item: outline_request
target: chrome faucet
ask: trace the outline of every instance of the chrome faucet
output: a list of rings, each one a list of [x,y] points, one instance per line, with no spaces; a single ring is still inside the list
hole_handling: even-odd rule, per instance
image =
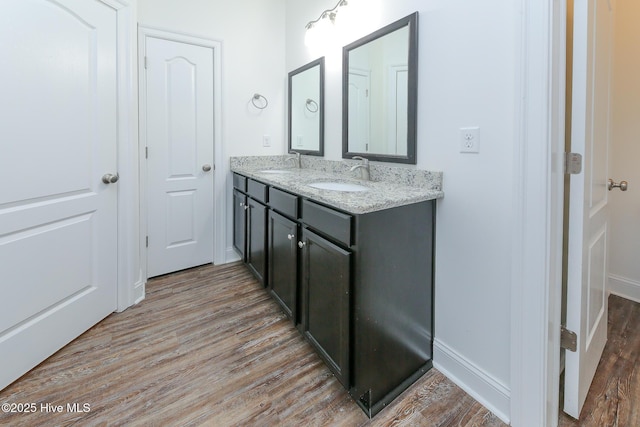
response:
[[[289,156],[284,160],[286,161],[293,160],[295,166],[296,164],[297,168],[302,168],[301,159],[301,154],[298,152],[293,151],[290,153],[294,155],[290,156]]]
[[[370,180],[370,169],[369,160],[360,156],[354,156],[353,159],[356,160],[361,160],[362,162],[351,167],[349,171],[353,171],[359,168],[361,168],[361,178],[365,180]]]

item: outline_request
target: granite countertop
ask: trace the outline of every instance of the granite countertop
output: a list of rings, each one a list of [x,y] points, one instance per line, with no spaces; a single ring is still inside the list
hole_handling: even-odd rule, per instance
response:
[[[285,162],[286,156],[231,157],[231,170],[264,183],[311,199],[353,214],[362,214],[443,197],[442,184],[442,173],[374,164],[371,164],[371,181],[359,179],[360,170],[350,171],[350,167],[359,162],[350,160],[338,162],[303,156],[302,168],[293,168],[291,162]],[[341,191],[317,189],[308,185],[316,182],[333,182],[352,183],[371,188],[367,191]],[[281,173],[268,172],[273,170],[287,172]]]

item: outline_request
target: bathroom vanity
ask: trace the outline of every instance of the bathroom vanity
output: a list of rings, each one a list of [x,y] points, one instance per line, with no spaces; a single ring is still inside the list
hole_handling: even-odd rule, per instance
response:
[[[234,214],[234,244],[247,266],[261,282],[355,400],[371,418],[432,366],[433,316],[433,243],[435,200],[441,196],[441,173],[417,178],[421,171],[405,169],[412,177],[397,178],[404,184],[355,180],[349,175],[348,163],[314,160],[316,168],[288,168],[274,156],[271,163],[251,164],[248,158],[232,158]],[[373,176],[385,177],[381,170],[373,169]],[[405,183],[420,180],[414,187]]]

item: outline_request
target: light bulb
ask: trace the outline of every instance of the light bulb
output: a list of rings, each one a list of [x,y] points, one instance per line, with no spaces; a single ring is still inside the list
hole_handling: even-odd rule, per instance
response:
[[[317,24],[311,24],[306,30],[305,35],[305,39],[304,41],[306,46],[311,48],[316,47],[319,41],[319,32],[317,26]]]

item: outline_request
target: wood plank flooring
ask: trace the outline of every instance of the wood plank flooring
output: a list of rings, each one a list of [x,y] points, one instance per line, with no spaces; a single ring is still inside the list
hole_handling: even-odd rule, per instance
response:
[[[258,284],[241,263],[219,266],[205,266],[168,275],[148,281],[146,300],[122,313],[114,313],[14,383],[0,392],[0,404],[36,404],[35,413],[0,413],[0,425],[23,426],[81,425],[244,426],[505,426],[502,422],[434,368],[372,420],[368,419],[263,289]],[[67,412],[67,405],[75,403],[83,410],[88,403],[88,412]],[[50,412],[57,405],[63,405],[62,413]]]
[[[559,427],[597,427],[608,426],[631,427],[640,426],[640,304],[611,294],[609,298],[608,329],[608,340],[586,400],[579,421],[572,418],[563,413],[560,414]]]

